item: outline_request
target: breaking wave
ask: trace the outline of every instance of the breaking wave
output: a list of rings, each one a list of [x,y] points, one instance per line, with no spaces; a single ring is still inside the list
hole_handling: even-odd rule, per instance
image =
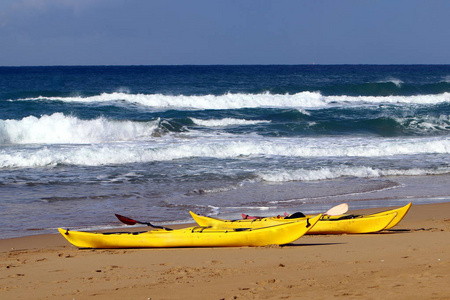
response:
[[[178,109],[229,109],[252,108],[263,108],[267,107],[274,108],[320,108],[333,106],[337,106],[385,104],[436,104],[450,102],[450,93],[404,96],[351,96],[345,95],[329,96],[325,96],[318,92],[304,92],[293,94],[273,94],[269,93],[255,94],[244,94],[238,93],[234,94],[190,96],[180,95],[176,96],[157,94],[130,94],[129,93],[103,93],[99,95],[87,97],[45,97],[25,98],[19,100],[32,101],[53,101],[78,102],[96,104],[106,103],[110,104],[112,102],[121,105],[125,102],[144,106],[159,110]]]
[[[158,121],[148,122],[119,121],[109,120],[101,117],[93,120],[82,120],[73,116],[67,116],[61,113],[55,113],[51,115],[44,115],[38,118],[33,116],[29,116],[19,120],[0,120],[0,144],[31,144],[35,143],[44,144],[80,144],[101,143],[119,141],[127,141],[151,137],[151,136],[158,127]]]
[[[244,157],[266,158],[285,157],[312,158],[328,158],[332,159],[350,157],[389,157],[425,154],[450,154],[450,139],[424,138],[370,140],[364,139],[282,139],[252,139],[242,140],[237,136],[228,135],[221,139],[212,139],[206,135],[200,138],[192,138],[184,140],[178,139],[133,142],[94,144],[88,145],[55,145],[35,147],[31,149],[25,148],[18,150],[5,148],[0,153],[0,167],[30,167],[58,165],[82,165],[91,166],[165,161],[203,157],[221,159],[240,159]],[[118,140],[117,135],[113,140]]]
[[[259,175],[262,180],[270,182],[308,181],[315,181],[332,179],[349,176],[363,178],[375,178],[387,176],[406,176],[429,175],[438,175],[445,174],[450,172],[450,168],[430,169],[412,168],[414,169],[381,169],[370,167],[358,166],[360,167],[347,167],[324,167],[316,170],[304,169],[289,171],[283,170],[260,173]]]

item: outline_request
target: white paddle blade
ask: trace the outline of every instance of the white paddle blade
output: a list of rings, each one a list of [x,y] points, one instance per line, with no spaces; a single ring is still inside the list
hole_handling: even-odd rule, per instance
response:
[[[347,203],[344,203],[340,204],[331,208],[326,212],[325,211],[325,215],[334,216],[341,215],[347,212],[348,210],[348,205]]]

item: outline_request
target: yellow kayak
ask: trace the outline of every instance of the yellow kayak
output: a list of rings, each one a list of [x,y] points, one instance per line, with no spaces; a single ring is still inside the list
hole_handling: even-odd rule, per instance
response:
[[[135,233],[131,232],[115,233],[98,233],[74,231],[58,228],[59,232],[72,244],[80,248],[142,248],[165,247],[229,247],[252,246],[264,246],[274,244],[282,245],[290,243],[296,240],[302,236],[315,225],[322,215],[318,215],[314,217],[298,220],[293,220],[276,225],[256,228],[237,228],[221,229],[206,227],[195,227],[173,230],[157,229],[149,231]]]
[[[394,212],[398,213],[397,214],[395,218],[389,224],[385,229],[389,229],[393,227],[399,223],[405,216],[409,210],[412,205],[412,202],[411,202],[406,205],[402,207],[395,209],[377,213],[373,214],[372,215],[372,216],[376,216],[380,215],[387,214]]]
[[[330,234],[353,233],[369,233],[389,229],[398,224],[404,217],[412,205],[411,202],[402,207],[377,213],[366,215],[352,215],[330,216],[324,216],[308,234]],[[337,225],[329,222],[335,222],[338,221]]]
[[[309,230],[306,234],[353,234],[378,232],[382,230],[391,228],[401,221],[411,206],[411,202],[405,206],[400,208],[374,214],[366,215],[350,215],[328,216],[322,216],[320,220],[314,227]],[[190,212],[191,215],[198,225],[203,226],[210,226],[216,228],[255,228],[280,224],[291,221],[296,219],[286,219],[283,217],[270,217],[251,219],[227,220],[203,216]]]
[[[311,234],[357,234],[378,232],[384,229],[394,220],[398,213],[394,212],[392,213],[378,216],[366,215],[360,215],[353,217],[347,218],[346,216],[340,219],[338,217],[324,218],[319,221],[315,226],[314,230],[308,233]]]

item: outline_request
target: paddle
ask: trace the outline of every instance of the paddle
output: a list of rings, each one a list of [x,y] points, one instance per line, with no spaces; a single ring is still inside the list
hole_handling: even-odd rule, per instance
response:
[[[155,228],[162,229],[170,231],[174,230],[173,229],[165,227],[153,225],[151,223],[147,222],[143,222],[132,219],[128,217],[127,217],[117,214],[114,215],[123,223],[129,225],[141,224],[149,226]]]
[[[336,216],[341,215],[347,212],[348,210],[348,204],[346,203],[342,203],[331,208],[322,215],[325,216]],[[286,212],[285,215],[286,217],[289,216]]]
[[[336,216],[341,215],[347,212],[349,207],[347,203],[342,203],[331,208],[322,215],[325,216]],[[262,217],[258,217],[242,214],[242,218],[245,219],[253,219],[264,218]],[[284,212],[285,217],[291,216],[289,214],[285,213]]]
[[[323,214],[325,215],[334,216],[341,215],[347,212],[348,210],[348,205],[347,203],[343,203],[329,209],[328,211]]]

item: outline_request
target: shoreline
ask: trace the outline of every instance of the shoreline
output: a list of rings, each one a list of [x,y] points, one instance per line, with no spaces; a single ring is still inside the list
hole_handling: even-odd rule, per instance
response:
[[[436,204],[413,205],[403,220],[393,229],[372,234],[304,236],[293,243],[283,246],[215,248],[104,249],[79,249],[71,245],[59,234],[34,235],[0,240],[0,296],[4,299],[119,299],[130,296],[134,299],[178,299],[187,297],[197,299],[297,299],[301,296],[318,298],[341,297],[352,299],[378,299],[382,294],[384,299],[450,299],[450,287],[447,279],[450,268],[450,202]],[[371,213],[384,210],[379,208],[352,210],[351,213]],[[128,227],[124,230],[142,230],[143,227]],[[181,224],[172,227],[184,227],[190,224]]]
[[[189,205],[182,210],[165,216],[159,215],[160,211],[157,207],[149,211],[145,209],[146,204],[139,202],[135,206],[144,208],[137,211],[119,206],[112,209],[109,205],[99,207],[94,203],[90,203],[80,211],[74,206],[67,215],[58,215],[58,205],[65,205],[64,201],[53,203],[50,208],[45,205],[31,206],[21,210],[16,207],[5,207],[5,213],[11,209],[15,214],[5,214],[2,219],[3,231],[0,235],[0,240],[17,237],[35,235],[40,235],[57,232],[57,227],[62,227],[80,231],[105,230],[120,228],[131,228],[124,225],[112,215],[116,212],[145,220],[149,218],[152,223],[159,225],[189,224],[193,222],[186,210],[190,210],[202,214],[210,214],[229,219],[239,218],[242,212],[257,215],[275,215],[282,214],[287,211],[291,213],[299,211],[308,214],[323,212],[334,206],[343,202],[348,203],[351,210],[355,210],[376,207],[380,209],[404,205],[410,202],[414,205],[423,204],[449,202],[450,198],[450,174],[426,176],[396,176],[364,179],[347,177],[336,180],[329,180],[313,182],[256,183],[231,191],[197,197],[191,204],[200,206],[194,208]],[[229,199],[242,199],[236,202],[230,203],[224,208],[214,205],[222,197]],[[212,205],[209,209],[204,209],[207,202]],[[89,216],[90,212],[95,210],[95,216]],[[158,219],[153,218],[158,215]]]

